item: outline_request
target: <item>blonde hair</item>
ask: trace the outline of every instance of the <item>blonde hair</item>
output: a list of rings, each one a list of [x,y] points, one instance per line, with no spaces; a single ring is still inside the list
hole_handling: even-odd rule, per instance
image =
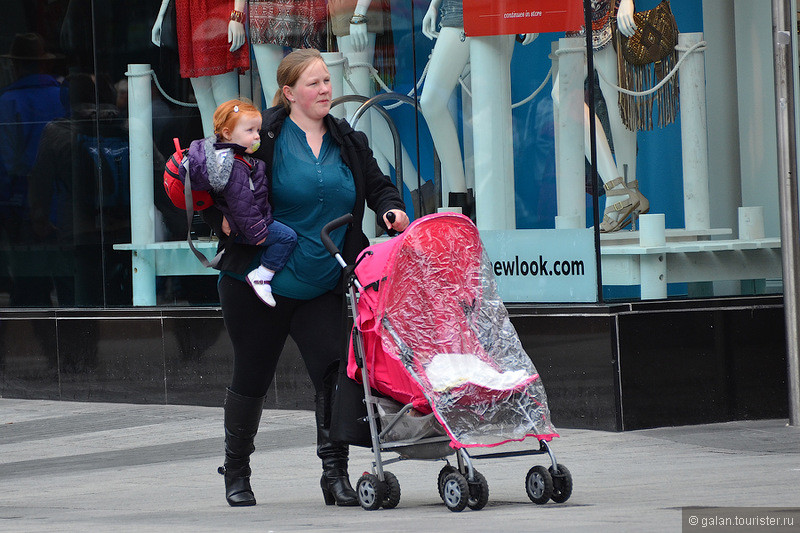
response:
[[[310,49],[299,49],[292,52],[285,56],[278,66],[277,73],[277,79],[278,89],[272,103],[273,106],[280,104],[289,112],[292,106],[282,91],[284,86],[294,87],[303,72],[315,61],[324,61],[318,49],[308,48]]]
[[[241,117],[246,116],[256,115],[260,116],[260,112],[250,101],[237,99],[233,99],[223,103],[218,106],[213,115],[213,122],[214,132],[217,136],[222,134],[223,129],[227,128],[233,130]]]

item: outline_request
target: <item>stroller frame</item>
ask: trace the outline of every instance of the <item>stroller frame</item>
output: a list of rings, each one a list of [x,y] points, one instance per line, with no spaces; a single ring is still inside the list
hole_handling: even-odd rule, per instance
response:
[[[489,492],[487,480],[473,465],[473,459],[495,459],[548,454],[551,464],[549,468],[537,465],[528,470],[525,480],[526,493],[531,501],[540,505],[552,500],[557,503],[564,503],[572,494],[572,475],[566,467],[558,462],[546,439],[538,438],[538,449],[470,454],[466,447],[454,448],[450,446],[452,440],[448,435],[419,438],[412,443],[387,440],[387,434],[415,409],[412,403],[405,404],[386,424],[379,428],[378,400],[370,386],[369,369],[364,353],[363,335],[358,327],[352,327],[353,346],[356,362],[361,372],[373,457],[370,472],[365,472],[358,481],[356,488],[359,503],[365,510],[390,509],[399,505],[401,492],[398,479],[383,466],[407,460],[446,461],[438,476],[439,495],[450,511],[459,512],[468,507],[473,510],[480,510],[487,504]],[[358,323],[358,291],[364,290],[353,268],[346,261],[328,235],[337,228],[352,223],[354,217],[348,214],[326,224],[320,233],[323,244],[348,275],[346,280],[348,297],[353,315],[354,323]],[[432,457],[413,457],[414,451],[419,448],[429,455],[431,449],[447,451]],[[386,327],[395,341],[404,350],[410,350],[390,327]],[[382,452],[398,453],[398,457],[383,459]],[[456,454],[456,467],[452,466],[446,457]]]

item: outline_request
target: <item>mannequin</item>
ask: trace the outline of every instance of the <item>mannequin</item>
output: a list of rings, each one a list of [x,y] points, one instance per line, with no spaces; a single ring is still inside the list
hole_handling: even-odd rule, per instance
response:
[[[607,104],[610,128],[616,155],[612,155],[608,140],[599,119],[595,116],[596,134],[597,170],[606,190],[606,200],[600,232],[606,233],[620,230],[631,224],[634,217],[649,212],[649,202],[639,191],[636,176],[636,133],[627,129],[623,124],[618,104],[619,93],[614,86],[618,84],[617,57],[611,42],[610,17],[614,8],[614,0],[592,0],[593,20],[600,18],[608,12],[609,18],[605,28],[594,31],[594,68],[600,73],[599,80],[601,91]],[[628,37],[634,34],[636,27],[633,16],[634,11],[633,0],[621,0],[617,12],[618,30]],[[589,107],[584,104],[585,133],[584,144],[587,159],[590,155]],[[552,94],[554,105],[558,106],[559,79],[556,75]],[[582,30],[578,35],[585,35]]]
[[[461,207],[464,214],[471,215],[474,207],[473,191],[467,189],[463,160],[456,126],[448,109],[448,104],[451,94],[458,84],[458,80],[469,60],[470,50],[470,37],[464,38],[462,8],[461,0],[432,0],[422,21],[422,33],[431,40],[436,40],[420,100],[420,105],[441,161],[443,179],[449,192],[449,207]],[[527,34],[523,42],[524,45],[531,44],[538,34]],[[436,30],[440,6],[442,10],[441,31]],[[503,60],[510,62],[510,55]],[[509,54],[514,47],[508,46]]]
[[[190,78],[202,120],[204,136],[213,135],[213,114],[219,104],[238,97],[238,75],[249,69],[249,50],[243,46],[245,42],[244,15],[245,0],[234,0],[232,13],[230,0],[163,0],[151,33],[152,42],[157,46],[161,46],[162,26],[169,2],[175,1],[181,77]],[[204,32],[191,30],[203,25]],[[207,17],[202,20],[192,20],[199,16]],[[194,37],[203,34],[206,39]],[[221,47],[226,46],[228,54]],[[210,29],[213,33],[208,37]]]
[[[319,50],[326,50],[326,35],[327,9],[325,0],[248,0],[251,45],[258,70],[264,96],[267,108],[272,105],[272,101],[278,89],[276,78],[278,65],[285,55],[284,48],[315,48]]]
[[[384,32],[384,7],[382,0],[374,3],[379,5],[370,9],[373,0],[329,0],[328,5],[331,21],[332,31],[336,35],[338,48],[350,65],[373,64],[375,54],[376,34]],[[389,175],[389,167],[395,165],[394,142],[389,128],[384,118],[374,111],[370,111],[358,123],[358,128],[367,135],[379,166],[385,174]],[[374,83],[369,69],[363,66],[350,68],[349,83],[343,83],[343,94],[357,94],[368,97],[374,96]],[[402,157],[403,181],[413,196],[418,196],[415,166],[404,147],[402,147]],[[424,208],[425,214],[435,211],[432,182],[430,182],[430,191],[426,191],[422,201],[428,201]],[[351,117],[360,105],[359,103],[344,104],[347,117]],[[415,212],[419,207],[419,202],[414,200]],[[422,213],[414,213],[418,218]]]

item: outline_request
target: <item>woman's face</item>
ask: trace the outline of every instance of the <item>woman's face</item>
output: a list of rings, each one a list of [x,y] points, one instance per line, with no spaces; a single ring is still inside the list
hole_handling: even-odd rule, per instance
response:
[[[326,65],[323,60],[315,60],[305,69],[292,87],[284,86],[284,93],[291,103],[291,115],[302,117],[314,120],[320,120],[329,113],[332,93],[330,75]]]

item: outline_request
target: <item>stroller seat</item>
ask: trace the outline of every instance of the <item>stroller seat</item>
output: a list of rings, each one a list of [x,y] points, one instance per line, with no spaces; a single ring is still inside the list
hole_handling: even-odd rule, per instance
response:
[[[531,375],[524,369],[500,372],[473,354],[447,353],[441,353],[435,355],[425,369],[426,376],[435,392],[448,392],[463,387],[473,385],[481,389],[486,389],[494,391],[507,391],[521,389],[536,379],[538,374]]]

